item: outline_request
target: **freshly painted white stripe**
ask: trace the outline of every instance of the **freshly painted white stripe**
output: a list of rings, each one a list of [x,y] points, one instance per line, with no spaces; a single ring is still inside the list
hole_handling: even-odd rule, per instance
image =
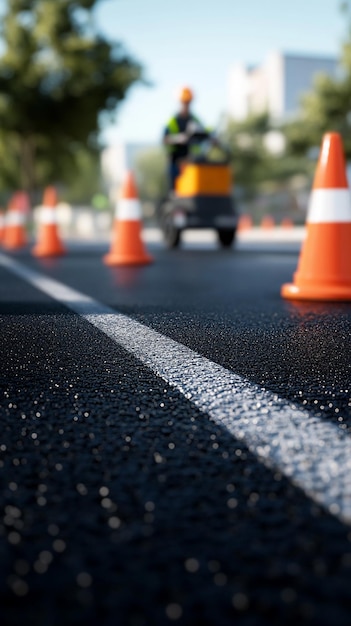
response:
[[[56,216],[56,209],[52,207],[47,207],[43,206],[40,210],[39,217],[39,222],[42,224],[56,224],[57,221]]]
[[[241,441],[267,466],[278,469],[311,498],[346,523],[351,524],[351,439],[335,425],[322,420],[282,398],[250,382],[193,351],[185,346],[46,276],[40,274],[20,264],[7,256],[0,254],[0,264],[48,295],[80,315],[136,357],[156,374],[180,392],[199,409]]]
[[[119,220],[141,220],[141,212],[140,201],[137,199],[125,199],[123,198],[118,201],[116,208],[116,218]]]
[[[23,213],[19,211],[11,210],[6,214],[5,221],[6,226],[20,226],[24,225],[25,221],[25,217]]]
[[[349,189],[316,189],[312,191],[309,204],[307,218],[307,223],[314,223],[351,222],[351,197]]]

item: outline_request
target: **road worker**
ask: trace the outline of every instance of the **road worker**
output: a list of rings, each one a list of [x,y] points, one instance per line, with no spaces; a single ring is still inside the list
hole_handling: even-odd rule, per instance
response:
[[[169,162],[168,168],[170,188],[174,189],[176,179],[180,172],[180,165],[181,161],[187,158],[193,142],[194,133],[203,129],[202,125],[196,116],[191,112],[190,108],[194,97],[192,90],[188,87],[183,87],[179,93],[180,108],[178,113],[170,119],[164,131],[163,142],[167,148]]]

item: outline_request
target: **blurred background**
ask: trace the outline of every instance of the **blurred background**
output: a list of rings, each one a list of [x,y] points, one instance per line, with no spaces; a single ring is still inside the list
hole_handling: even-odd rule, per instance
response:
[[[192,109],[230,151],[234,182],[233,191],[241,213],[250,215],[257,225],[267,213],[278,222],[288,217],[298,226],[304,223],[310,186],[322,136],[326,130],[336,130],[342,134],[347,158],[351,159],[351,3],[334,0],[296,0],[292,3],[283,3],[278,0],[218,0],[206,3],[197,0],[0,0],[1,31],[0,44],[0,205],[5,208],[15,190],[26,190],[32,207],[40,204],[44,186],[52,183],[58,188],[61,200],[60,221],[64,227],[88,235],[108,232],[125,169],[133,168],[136,175],[146,223],[154,224],[156,202],[167,192],[166,158],[162,141],[163,129],[178,107],[177,95],[182,85],[189,85],[196,94]]]

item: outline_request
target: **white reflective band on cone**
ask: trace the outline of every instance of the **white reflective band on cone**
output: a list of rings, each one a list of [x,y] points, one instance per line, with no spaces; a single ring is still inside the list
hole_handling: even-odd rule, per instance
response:
[[[45,224],[56,224],[56,209],[52,207],[47,207],[43,206],[40,211],[40,223]]]
[[[24,214],[18,211],[10,211],[6,216],[6,225],[11,226],[17,226],[24,225],[25,221],[25,219]]]
[[[118,201],[116,208],[116,217],[120,220],[141,220],[141,214],[140,201],[137,199],[131,199],[123,198]]]
[[[0,228],[4,226],[5,222],[5,219],[3,214],[0,214]]]
[[[351,197],[350,190],[346,188],[338,189],[316,189],[312,191],[307,216],[307,223],[318,223],[351,222]]]

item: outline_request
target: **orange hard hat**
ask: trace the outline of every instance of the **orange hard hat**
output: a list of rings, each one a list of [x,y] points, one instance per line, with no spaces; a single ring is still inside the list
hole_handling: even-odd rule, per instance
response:
[[[184,103],[188,103],[191,102],[194,96],[192,90],[188,87],[183,87],[180,92],[180,101]]]

